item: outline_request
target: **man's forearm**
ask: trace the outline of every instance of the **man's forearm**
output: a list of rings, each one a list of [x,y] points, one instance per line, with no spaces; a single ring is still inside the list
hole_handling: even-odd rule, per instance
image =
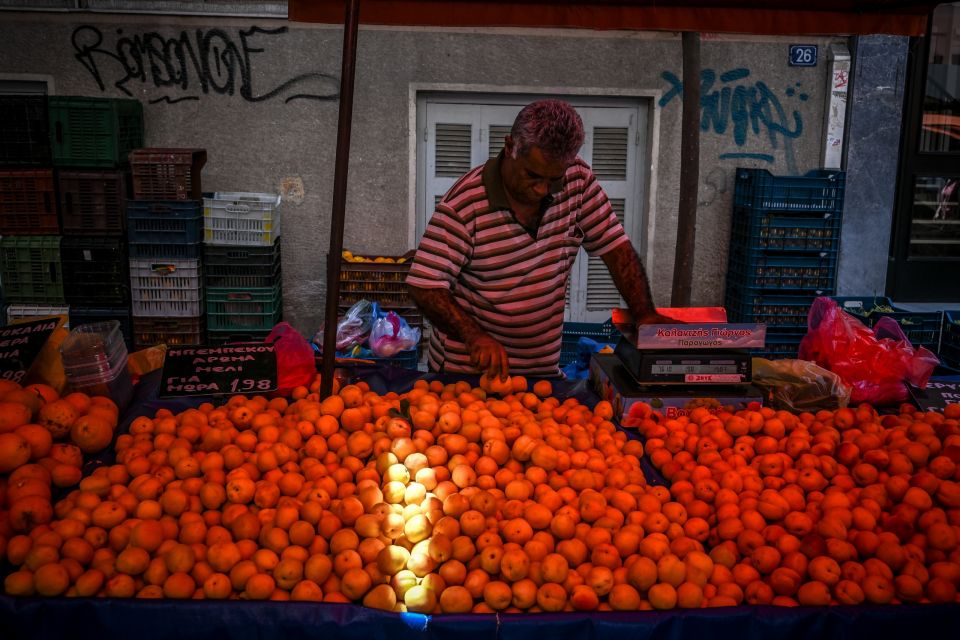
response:
[[[411,296],[430,321],[442,331],[463,341],[469,343],[485,333],[473,318],[469,316],[453,298],[449,290],[444,288],[421,288],[407,285]]]
[[[603,255],[602,259],[606,265],[617,288],[634,317],[638,319],[657,313],[652,297],[649,283],[643,266],[638,255],[630,243],[625,243]]]

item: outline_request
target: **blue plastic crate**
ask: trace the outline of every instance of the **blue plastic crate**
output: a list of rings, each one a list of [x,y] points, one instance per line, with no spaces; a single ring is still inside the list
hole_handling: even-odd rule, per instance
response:
[[[734,204],[738,207],[783,211],[801,211],[842,212],[845,187],[845,171],[815,169],[802,176],[775,176],[765,169],[737,168],[736,173]]]
[[[960,348],[960,310],[945,310],[944,314],[942,330],[942,344],[947,344]]]
[[[731,246],[748,250],[796,252],[838,252],[841,232],[841,212],[822,212],[814,211],[784,212],[773,210],[759,209],[755,210],[739,207],[734,208],[731,230]]]
[[[753,251],[734,250],[731,254],[727,275],[728,286],[750,287],[762,290],[778,290],[794,292],[811,292],[819,295],[833,293],[836,285],[837,251],[824,251],[814,256],[774,255]]]
[[[774,327],[776,332],[805,333],[807,329],[807,321],[809,309],[816,295],[787,295],[769,294],[752,288],[728,286],[725,299],[725,305],[729,322],[765,323],[768,327]]]
[[[803,333],[793,334],[785,334],[768,331],[766,335],[765,344],[764,348],[751,350],[751,354],[755,357],[770,359],[797,358],[800,343],[804,335]]]
[[[130,243],[185,244],[193,244],[202,242],[203,234],[203,219],[200,201],[160,201],[138,200],[128,202],[127,209],[128,239]]]

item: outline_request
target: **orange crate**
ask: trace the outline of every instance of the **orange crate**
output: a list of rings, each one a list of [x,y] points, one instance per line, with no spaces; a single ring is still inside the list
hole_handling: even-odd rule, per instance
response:
[[[401,256],[384,256],[394,260],[403,259],[403,263],[375,262],[353,262],[341,258],[339,304],[350,306],[362,299],[378,303],[385,309],[397,310],[414,307],[414,303],[407,290],[405,281],[415,251],[411,251]],[[357,257],[363,257],[372,260],[377,256],[364,256],[353,254]]]

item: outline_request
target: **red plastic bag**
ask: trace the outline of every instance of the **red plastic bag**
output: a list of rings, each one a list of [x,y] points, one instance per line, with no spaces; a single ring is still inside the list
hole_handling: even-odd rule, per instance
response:
[[[289,394],[297,386],[309,386],[316,374],[316,367],[312,348],[306,341],[299,332],[286,322],[281,322],[275,326],[264,342],[274,342],[277,360],[278,394]]]
[[[913,347],[895,320],[884,316],[873,329],[868,328],[855,317],[845,312],[832,299],[821,297],[815,300],[808,313],[808,332],[800,343],[799,358],[811,361],[839,375],[841,379],[852,387],[851,404],[866,402],[877,405],[905,402],[908,397],[906,382],[923,389],[939,360],[933,353],[922,347]]]

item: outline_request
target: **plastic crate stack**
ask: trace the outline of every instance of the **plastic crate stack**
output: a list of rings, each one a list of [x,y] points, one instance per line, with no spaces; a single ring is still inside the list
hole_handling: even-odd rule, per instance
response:
[[[202,149],[162,148],[142,148],[131,151],[130,158],[134,198],[127,203],[127,236],[129,243],[129,271],[132,299],[134,346],[138,349],[163,343],[169,345],[200,344],[205,341],[206,320],[203,293],[202,249],[203,229],[201,170],[206,161],[206,151]]]
[[[48,101],[46,96],[9,95],[0,97],[0,236],[0,285],[2,289],[0,300],[3,323],[40,314],[41,310],[57,313],[65,313],[59,257],[59,227],[49,135]]]
[[[128,150],[142,144],[143,126],[141,103],[129,100],[60,96],[0,96],[0,221],[0,273],[8,303],[7,316],[10,320],[71,311],[68,305],[115,304],[122,310],[129,336],[129,300],[122,258],[118,268],[115,257],[124,252],[121,226],[119,239],[104,237],[110,235],[108,219],[122,224],[122,203],[126,195],[122,169]],[[103,232],[91,245],[73,236]],[[82,226],[80,219],[92,221],[93,226]],[[101,258],[115,260],[112,264],[101,263]],[[111,246],[107,254],[100,254],[105,245]]]
[[[343,316],[353,304],[363,299],[378,303],[383,310],[395,312],[403,318],[411,328],[421,328],[421,342],[417,349],[400,353],[390,358],[368,358],[375,361],[388,363],[401,368],[416,369],[419,363],[422,347],[426,342],[426,337],[423,333],[424,325],[422,314],[409,294],[405,282],[414,253],[412,250],[403,256],[367,256],[349,253],[341,256],[340,269],[340,294],[338,304],[339,316]]]
[[[774,176],[768,170],[737,168],[725,303],[729,322],[763,323],[767,325],[766,348],[755,352],[757,356],[772,358],[796,358],[800,341],[807,330],[807,312],[815,297],[835,294],[845,182],[844,171],[814,170],[803,176]]]
[[[207,317],[207,339],[210,344],[238,341],[262,341],[282,318],[282,300],[280,196],[276,194],[241,192],[219,192],[205,195],[203,202],[204,280]]]
[[[72,326],[117,320],[127,346],[132,344],[129,277],[127,272],[128,250],[125,234],[125,207],[130,194],[129,151],[143,145],[143,116],[141,103],[135,100],[77,97],[50,97],[50,134],[57,173],[58,199],[63,235],[60,245],[64,294]]]

